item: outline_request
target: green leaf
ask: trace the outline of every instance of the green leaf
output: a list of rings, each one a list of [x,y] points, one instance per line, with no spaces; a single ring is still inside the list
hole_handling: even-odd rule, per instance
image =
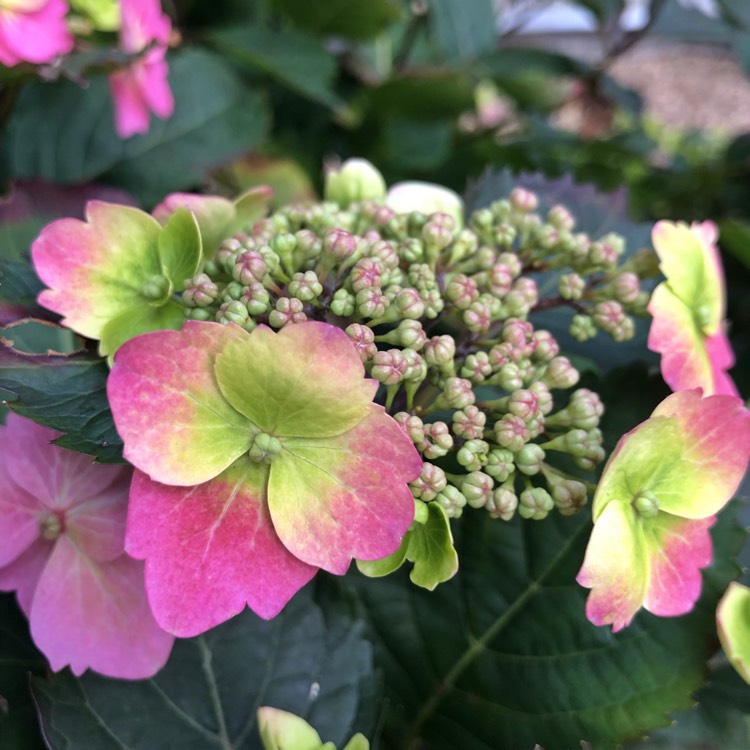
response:
[[[429,17],[435,42],[439,45],[440,55],[439,60],[462,61],[473,59],[496,44],[497,38],[494,7],[491,0],[473,0],[469,3],[464,0],[431,0],[429,7]]]
[[[399,169],[425,171],[437,168],[447,160],[451,153],[454,125],[452,121],[428,123],[416,122],[399,119],[389,119],[384,126],[380,146],[388,163],[398,165]]]
[[[159,236],[158,243],[159,258],[166,272],[167,276],[177,291],[184,289],[185,280],[195,275],[199,269],[202,256],[202,243],[200,230],[195,217],[191,212],[184,208],[178,208],[168,219]]]
[[[395,0],[367,0],[367,2],[353,3],[349,0],[328,0],[324,3],[311,3],[307,0],[272,0],[272,5],[285,13],[296,26],[321,35],[334,35],[348,37],[355,39],[367,39],[377,35],[388,26],[401,18],[403,14],[400,4]]]
[[[44,750],[45,746],[42,740],[29,688],[29,674],[42,674],[46,667],[45,662],[30,640],[26,619],[17,606],[13,595],[2,593],[0,597],[0,746],[5,750]]]
[[[106,394],[106,381],[109,371],[103,360],[87,351],[69,355],[30,355],[19,352],[4,344],[0,348],[0,390],[12,411],[63,433],[56,443],[64,447],[95,456],[98,461],[109,463],[122,462],[122,443],[114,426]]]
[[[28,178],[40,177],[63,183],[79,182],[106,175],[109,181],[127,187],[145,204],[154,205],[168,192],[190,187],[201,181],[207,170],[250,149],[261,141],[268,126],[268,113],[265,101],[257,91],[247,88],[236,74],[217,56],[194,47],[170,56],[170,80],[176,103],[174,115],[165,121],[153,119],[148,134],[123,141],[114,133],[111,98],[105,76],[92,76],[86,91],[69,82],[30,84],[23,89],[8,125],[8,137],[14,175]]]
[[[38,294],[44,287],[29,263],[0,260],[0,300],[22,311],[30,311],[38,308],[36,301]],[[3,315],[1,319],[13,319],[18,316],[10,315],[10,311],[8,316]],[[6,307],[0,303],[0,310]]]
[[[391,747],[423,746],[438,750],[534,747],[536,743],[551,750],[579,747],[583,739],[599,750],[615,750],[623,740],[641,735],[646,729],[668,723],[666,712],[690,706],[690,694],[702,683],[705,662],[714,645],[713,609],[724,585],[735,573],[729,558],[740,543],[741,532],[725,514],[714,531],[717,561],[704,579],[704,597],[690,616],[660,619],[643,612],[621,635],[589,624],[584,617],[585,592],[575,584],[590,526],[585,518],[552,516],[542,522],[502,522],[468,512],[457,527],[461,569],[457,577],[432,592],[405,586],[400,576],[363,581],[358,586],[371,620],[378,661],[384,666],[389,697],[396,708],[388,717]]]
[[[210,40],[225,54],[255,71],[261,71],[282,85],[290,88],[305,97],[329,106],[335,106],[339,101],[332,87],[336,74],[336,62],[334,56],[327,50],[319,39],[300,31],[274,31],[259,27],[234,27],[211,34]]]
[[[750,224],[737,220],[727,220],[720,223],[720,239],[721,247],[727,250],[731,253],[747,267],[750,267]]]
[[[409,542],[405,557],[415,564],[409,576],[413,583],[429,590],[434,590],[438,584],[445,582],[454,576],[458,568],[458,557],[454,547],[449,520],[441,506],[435,502],[427,503],[428,518],[425,524],[416,524],[409,535]]]
[[[358,706],[371,681],[371,648],[362,636],[362,627],[343,614],[325,614],[304,593],[297,596],[277,618],[266,622],[247,610],[230,621],[197,638],[177,641],[167,666],[151,680],[130,682],[106,679],[90,673],[77,680],[67,671],[45,680],[36,678],[33,687],[50,750],[124,750],[153,750],[157,747],[185,750],[255,750],[262,747],[256,724],[256,709],[264,704],[292,712],[307,720],[325,739],[341,745],[360,727],[355,726]]]

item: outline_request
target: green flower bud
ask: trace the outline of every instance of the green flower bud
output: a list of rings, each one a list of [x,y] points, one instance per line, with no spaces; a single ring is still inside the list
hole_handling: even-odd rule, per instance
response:
[[[516,210],[523,213],[530,213],[536,210],[538,206],[538,199],[535,193],[520,187],[515,187],[510,194],[510,202],[512,207]]]
[[[509,293],[512,288],[514,278],[510,267],[505,264],[500,263],[496,263],[488,270],[486,282],[491,294],[498,298],[502,298]]]
[[[269,324],[273,327],[279,329],[290,323],[298,323],[306,321],[307,317],[303,310],[303,305],[302,301],[296,298],[282,297],[276,300],[275,308],[269,315]]]
[[[448,426],[445,422],[435,422],[426,424],[424,426],[426,440],[422,448],[422,452],[425,458],[432,459],[444,456],[453,448],[453,438],[450,433]]]
[[[486,464],[489,451],[489,444],[483,440],[473,439],[466,442],[459,450],[456,457],[459,464],[466,468],[469,471],[478,471]]]
[[[340,317],[349,317],[353,315],[355,310],[355,299],[353,294],[341,287],[335,292],[330,304],[330,310],[336,315]]]
[[[396,269],[399,265],[400,259],[398,254],[391,243],[385,240],[379,239],[372,244],[368,253],[369,257],[375,260],[379,260],[387,270],[392,271]]]
[[[246,307],[249,313],[254,316],[260,315],[266,312],[270,306],[270,296],[268,291],[260,282],[255,282],[250,285],[243,288],[240,300]]]
[[[215,320],[216,316],[209,309],[203,308],[189,308],[185,310],[188,319],[203,321]]]
[[[469,440],[479,439],[483,437],[486,421],[486,415],[474,405],[468,405],[461,410],[453,412],[452,423],[452,429],[454,434],[459,437]]]
[[[232,300],[221,305],[216,316],[217,321],[223,324],[231,322],[243,327],[250,323],[250,317],[247,309],[241,301],[237,300]]]
[[[377,289],[381,287],[384,267],[380,260],[371,258],[362,258],[356,262],[349,275],[349,282],[355,294],[364,289]]]
[[[395,385],[399,383],[403,380],[408,367],[408,362],[402,351],[398,349],[392,349],[385,351],[377,351],[372,358],[372,364],[371,375],[380,382],[386,385]]]
[[[492,518],[510,521],[518,507],[518,498],[511,487],[502,486],[495,489],[485,506],[485,508]]]
[[[531,436],[529,431],[523,420],[516,416],[511,414],[505,414],[503,418],[495,422],[493,429],[494,429],[496,442],[502,447],[506,448],[514,453],[520,451]]]
[[[342,229],[333,228],[326,231],[323,241],[322,253],[330,258],[340,261],[347,260],[353,253],[356,246],[356,240],[350,233]]]
[[[534,475],[540,472],[545,458],[545,452],[538,444],[526,444],[515,456],[515,464],[519,471],[527,475]]]
[[[219,288],[206,273],[201,273],[185,281],[185,288],[182,295],[182,300],[184,304],[193,307],[206,307],[214,303],[217,299],[219,295]]]
[[[257,463],[261,463],[270,464],[281,451],[283,446],[277,437],[261,432],[254,437],[253,442],[248,452],[249,459]]]
[[[420,296],[424,304],[424,316],[430,319],[436,318],[443,309],[444,305],[439,289],[435,288],[433,289],[427,289],[420,291]]]
[[[634,302],[638,299],[640,292],[640,280],[637,274],[630,272],[622,272],[615,277],[612,283],[612,288],[615,296],[618,301],[624,304],[630,304]]]
[[[551,494],[556,507],[563,517],[573,515],[579,511],[588,501],[586,486],[580,481],[569,479],[562,479],[553,485]]]
[[[171,294],[173,290],[171,282],[164,275],[152,275],[144,285],[142,289],[143,296],[148,300],[156,302],[161,302],[166,300]]]
[[[571,231],[575,226],[575,219],[567,208],[561,205],[556,205],[549,209],[547,218],[548,222],[556,228]]]
[[[505,391],[515,391],[523,386],[523,377],[520,369],[518,365],[511,362],[501,367],[497,374],[493,376],[492,381],[500,385]]]
[[[597,332],[596,326],[593,320],[589,315],[581,314],[577,314],[573,316],[569,329],[569,334],[579,342],[584,342],[595,337]]]
[[[542,381],[551,388],[564,389],[570,388],[578,382],[580,375],[570,362],[566,357],[558,356],[553,359],[547,366]]]
[[[396,330],[398,338],[398,342],[401,346],[418,352],[423,348],[427,340],[426,336],[421,323],[417,320],[407,319],[401,321]]]
[[[323,287],[314,271],[305,271],[307,272],[293,274],[288,289],[290,294],[303,302],[310,302],[318,297],[323,292]]]
[[[404,432],[418,448],[425,441],[425,427],[423,422],[418,416],[409,414],[408,412],[399,412],[394,415],[394,418]]]
[[[434,501],[440,505],[446,513],[448,518],[458,518],[462,515],[463,509],[467,502],[465,496],[454,486],[449,484],[437,495]]]
[[[344,330],[352,341],[363,363],[367,363],[375,355],[378,350],[374,340],[374,333],[369,327],[361,324],[351,324]]]
[[[318,236],[312,231],[307,229],[296,231],[295,236],[297,241],[296,252],[298,252],[304,260],[313,260],[319,257],[322,250],[322,242]]]
[[[474,301],[463,313],[463,322],[470,331],[474,333],[483,333],[489,330],[491,323],[491,311],[488,305],[480,301]]]
[[[479,292],[476,281],[463,274],[456,274],[452,278],[446,288],[445,296],[447,300],[459,309],[467,309],[471,304],[479,298]]]
[[[394,303],[401,317],[415,320],[421,317],[425,311],[425,304],[418,290],[410,287],[408,288],[399,290],[394,299]]]
[[[554,503],[552,497],[545,489],[538,487],[534,487],[524,490],[521,494],[519,500],[518,512],[524,519],[540,520],[546,517],[550,511],[554,508]]]
[[[474,471],[466,475],[461,486],[461,491],[469,505],[474,508],[480,508],[485,506],[492,494],[494,483],[493,479],[488,475],[480,471]]]
[[[400,243],[398,247],[398,254],[401,260],[402,261],[408,264],[417,264],[422,262],[424,258],[424,249],[421,242],[417,239],[413,238],[409,238]]]
[[[362,317],[370,318],[374,319],[383,317],[389,304],[388,298],[384,295],[380,289],[374,288],[367,288],[357,292],[355,299],[357,312]]]
[[[453,409],[461,409],[474,403],[475,397],[472,387],[472,383],[468,380],[461,378],[451,377],[446,380],[442,396],[442,401],[449,407]]]
[[[247,250],[238,255],[231,272],[234,280],[243,285],[249,285],[254,282],[261,282],[266,276],[268,269],[265,260],[260,252],[256,250]]]
[[[481,383],[492,374],[492,366],[490,363],[489,358],[486,352],[480,351],[474,354],[468,355],[461,370],[460,375],[471,380],[474,383]]]
[[[488,455],[487,462],[483,470],[498,482],[505,482],[515,470],[515,464],[513,452],[503,448],[493,448]]]
[[[426,502],[434,499],[438,493],[446,487],[447,481],[444,471],[436,465],[424,461],[420,475],[415,481],[410,484],[414,497],[419,498]]]
[[[353,203],[373,199],[384,199],[387,190],[385,182],[380,172],[369,162],[363,159],[349,159],[342,164],[340,168],[327,171],[325,179],[324,194],[325,200],[334,202],[343,208],[347,208]]]
[[[558,284],[558,289],[560,296],[567,300],[580,300],[583,296],[585,290],[586,284],[585,280],[577,273],[563,274],[559,279]]]
[[[659,511],[659,505],[658,500],[654,494],[648,491],[642,491],[636,495],[633,501],[633,504],[638,514],[645,518],[655,517]]]
[[[453,370],[453,366],[455,354],[455,341],[451,336],[445,335],[433,337],[426,342],[424,349],[424,356],[428,365],[437,367],[442,371],[449,372]]]

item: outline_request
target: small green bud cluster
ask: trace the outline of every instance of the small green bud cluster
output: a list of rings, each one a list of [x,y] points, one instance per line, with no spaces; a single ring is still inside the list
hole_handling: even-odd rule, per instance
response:
[[[558,468],[560,459],[573,470],[592,471],[604,458],[599,422],[603,409],[599,396],[584,387],[559,396],[578,384],[579,374],[549,331],[536,329],[528,317],[537,310],[559,307],[572,310],[571,334],[580,341],[594,337],[600,329],[619,342],[633,336],[633,316],[644,312],[648,297],[639,286],[646,264],[633,260],[622,263],[623,241],[613,234],[595,240],[576,230],[574,217],[564,206],[553,206],[543,217],[535,193],[517,187],[510,196],[472,214],[464,228],[449,214],[398,213],[384,204],[379,183],[369,194],[364,181],[354,193],[342,195],[332,188],[326,196],[340,201],[290,205],[225,240],[200,273],[187,282],[181,298],[189,318],[238,324],[249,331],[261,323],[277,329],[307,320],[321,320],[344,328],[370,376],[381,384],[377,399],[392,414],[419,451],[424,461],[421,475],[410,485],[418,506],[437,501],[450,518],[459,518],[466,508],[484,508],[491,517],[540,519],[556,508],[562,515],[577,512],[587,501],[587,485]],[[251,451],[253,460],[271,461],[275,450],[260,438]],[[543,272],[557,281],[551,296],[542,296],[537,281]]]

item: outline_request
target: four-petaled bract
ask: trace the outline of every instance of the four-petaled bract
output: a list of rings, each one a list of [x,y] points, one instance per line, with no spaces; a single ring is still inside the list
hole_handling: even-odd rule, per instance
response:
[[[58,220],[45,227],[32,245],[32,260],[38,276],[49,288],[39,294],[39,304],[63,316],[63,324],[80,334],[100,341],[100,354],[110,355],[128,338],[148,331],[180,327],[185,318],[183,307],[173,300],[173,293],[184,288],[184,281],[196,273],[202,258],[201,237],[195,217],[185,207],[175,211],[163,228],[154,217],[136,208],[91,200],[86,207],[86,221],[68,218]]]
[[[420,474],[421,458],[396,421],[372,401],[378,383],[364,378],[364,366],[345,332],[321,321],[289,325],[277,333],[262,325],[249,333],[234,324],[188,321],[180,331],[160,331],[133,338],[118,350],[108,382],[108,396],[125,455],[137,468],[131,491],[126,538],[127,552],[146,561],[146,583],[152,610],[161,626],[178,636],[194,636],[235,615],[247,604],[263,618],[273,617],[319,568],[343,575],[353,558],[375,560],[396,551],[414,516],[414,501],[407,484]]]
[[[95,464],[90,457],[55,446],[51,442],[60,434],[10,413],[6,426],[0,427],[0,590],[17,592],[18,601],[29,618],[32,637],[55,671],[69,665],[76,675],[90,668],[113,678],[144,679],[156,673],[166,663],[174,638],[158,627],[150,611],[145,592],[143,564],[123,554],[130,468]]]
[[[659,616],[675,616],[691,610],[701,591],[701,569],[711,563],[710,527],[718,510],[732,497],[744,474],[750,453],[750,414],[738,398],[720,395],[703,398],[698,388],[672,394],[656,408],[650,418],[622,437],[606,465],[593,502],[594,527],[578,582],[591,590],[586,607],[587,618],[597,625],[611,624],[615,632],[628,624],[641,606]]]
[[[725,292],[722,266],[717,245],[717,228],[710,222],[689,226],[662,221],[653,228],[652,239],[666,280],[655,289],[648,307],[653,318],[648,340],[648,348],[662,354],[661,369],[664,379],[674,392],[700,386],[706,395],[718,394],[738,395],[735,385],[725,371],[734,365],[734,356],[724,330]]]
[[[25,62],[38,64],[50,62],[56,57],[71,51],[74,42],[64,19],[69,7],[64,0],[0,0],[0,64],[10,67]]]
[[[169,117],[174,109],[174,99],[168,81],[168,65],[165,58],[171,30],[171,22],[168,16],[162,13],[160,0],[121,0],[120,46],[124,52],[138,56],[125,68],[110,75],[109,80],[115,106],[115,124],[118,135],[123,138],[148,132],[150,111],[162,119]]]

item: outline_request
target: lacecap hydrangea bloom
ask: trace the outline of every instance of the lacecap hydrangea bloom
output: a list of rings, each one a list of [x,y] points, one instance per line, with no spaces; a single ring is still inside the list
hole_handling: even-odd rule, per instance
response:
[[[715,515],[734,494],[745,472],[750,454],[750,415],[739,399],[728,396],[701,397],[700,388],[672,394],[655,409],[650,418],[622,437],[610,457],[596,491],[593,503],[594,528],[577,581],[591,590],[586,607],[587,617],[596,625],[611,624],[614,632],[628,625],[641,606],[656,615],[675,616],[690,611],[700,595],[702,570],[713,558],[709,530]]]
[[[354,558],[373,560],[395,552],[414,518],[414,500],[407,483],[417,478],[423,464],[411,441],[381,406],[372,403],[378,383],[364,377],[364,365],[344,331],[322,322],[291,323],[277,333],[262,325],[249,332],[233,324],[188,321],[180,331],[159,331],[131,339],[118,350],[108,382],[108,396],[126,458],[137,467],[131,491],[126,540],[127,552],[146,561],[146,584],[153,613],[162,627],[178,636],[197,635],[236,614],[247,604],[263,618],[273,617],[319,568],[343,575]]]
[[[25,62],[38,64],[50,62],[56,57],[71,51],[74,42],[65,21],[68,6],[65,0],[0,0],[0,64],[10,67]]]
[[[690,226],[662,221],[655,225],[652,235],[654,247],[660,260],[660,267],[666,278],[654,291],[648,309],[653,318],[648,340],[648,348],[661,354],[661,370],[664,379],[674,392],[700,386],[706,395],[716,394],[737,395],[737,389],[726,371],[734,365],[734,356],[725,332],[725,283],[717,242],[717,227],[709,221]]]
[[[5,426],[0,427],[0,590],[15,591],[20,605],[29,618],[32,638],[56,672],[68,666],[77,676],[89,668],[111,677],[138,679],[150,677],[166,664],[174,638],[159,628],[151,614],[144,589],[143,564],[123,554],[128,493],[132,472],[129,466],[95,464],[90,457],[58,447],[50,442],[60,434],[10,413]]]
[[[121,0],[120,46],[124,52],[136,56],[125,69],[112,73],[109,78],[115,107],[115,127],[121,139],[148,132],[151,111],[161,119],[169,117],[174,109],[174,99],[168,80],[169,69],[166,56],[171,30],[171,19],[162,12],[160,0]]]

